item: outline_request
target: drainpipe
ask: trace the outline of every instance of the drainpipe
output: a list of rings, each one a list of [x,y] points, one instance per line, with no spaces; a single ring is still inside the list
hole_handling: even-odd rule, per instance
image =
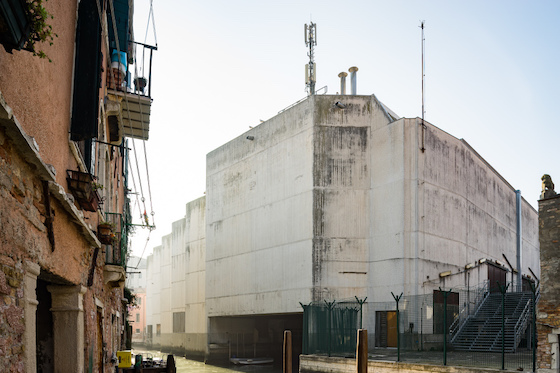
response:
[[[346,91],[346,78],[348,74],[346,72],[342,72],[338,74],[338,77],[340,77],[340,89],[341,95],[345,95],[346,94],[345,89]]]
[[[356,66],[349,68],[349,70],[351,78],[351,93],[352,95],[356,95],[357,90],[356,73],[358,71],[358,67],[354,67]]]
[[[522,261],[522,232],[521,201],[521,190],[516,190],[516,199],[517,235],[517,253],[516,257],[517,261],[517,271],[518,269],[517,278],[517,291],[522,292],[522,269],[521,265]]]

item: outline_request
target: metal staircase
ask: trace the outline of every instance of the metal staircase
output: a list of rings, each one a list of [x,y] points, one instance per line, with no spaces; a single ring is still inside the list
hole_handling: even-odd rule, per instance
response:
[[[455,350],[462,351],[502,352],[502,293],[489,293],[481,301],[474,314],[468,316],[455,328],[455,332],[452,336],[451,342]],[[515,352],[531,318],[531,305],[532,293],[528,292],[521,293],[505,293],[504,319],[505,329],[504,348],[505,352]]]

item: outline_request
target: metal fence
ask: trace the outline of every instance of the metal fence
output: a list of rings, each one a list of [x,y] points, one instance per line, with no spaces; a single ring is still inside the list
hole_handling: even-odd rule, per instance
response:
[[[431,364],[532,371],[536,365],[535,305],[538,299],[538,291],[533,290],[516,292],[507,284],[491,289],[486,282],[474,288],[462,289],[438,289],[429,294],[414,296],[393,295],[394,302],[362,303],[357,299],[354,303],[327,303],[304,306],[304,329],[303,354],[326,354],[330,356],[355,356],[356,332],[362,322],[369,327],[369,357],[373,359]],[[346,316],[344,327],[340,321]],[[365,316],[362,321],[362,309]]]
[[[302,349],[304,354],[326,354],[329,356],[352,356],[355,354],[357,331],[362,326],[362,308],[363,302],[357,298],[354,300],[310,303],[302,306],[304,310],[303,321],[303,331],[302,335],[303,339]]]

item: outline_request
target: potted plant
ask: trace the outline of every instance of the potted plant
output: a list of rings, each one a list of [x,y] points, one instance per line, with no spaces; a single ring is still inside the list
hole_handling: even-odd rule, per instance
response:
[[[43,0],[26,0],[27,6],[27,12],[31,22],[31,31],[24,49],[32,52],[34,56],[38,56],[40,58],[47,58],[51,63],[52,61],[43,50],[37,50],[36,43],[46,42],[52,45],[55,37],[59,36],[53,32],[52,24],[51,26],[48,22],[49,19],[53,19],[53,17],[46,9],[43,5]]]
[[[97,235],[99,239],[100,242],[104,244],[112,244],[116,241],[116,236],[114,232],[115,225],[113,223],[109,222],[103,222],[98,225],[97,231]]]
[[[144,77],[138,77],[134,79],[134,82],[136,90],[142,93],[144,93],[144,90],[147,84],[147,79]]]

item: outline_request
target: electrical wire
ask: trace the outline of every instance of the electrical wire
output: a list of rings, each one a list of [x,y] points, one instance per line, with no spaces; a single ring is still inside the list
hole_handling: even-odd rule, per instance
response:
[[[150,232],[155,228],[155,225],[150,225],[146,212],[145,200],[139,166],[138,158],[135,145],[134,137],[131,137],[138,176],[138,182],[140,189],[141,200],[144,208],[144,219]],[[111,13],[111,21],[113,26],[116,50],[121,51],[117,31],[113,0],[109,0],[108,2]],[[148,188],[152,219],[154,215],[149,174],[145,141],[144,139],[144,151]],[[100,1],[96,0],[98,14],[102,28],[102,34],[107,35],[108,31],[105,26],[106,24],[102,22],[103,18]],[[126,109],[128,116],[128,125],[132,135],[133,131],[131,122],[130,107],[127,95],[125,91],[124,98],[126,105]],[[139,100],[138,105],[140,109],[140,118],[142,138],[145,138],[145,133],[144,116],[142,112],[142,106]],[[155,22],[153,10],[153,4],[150,0],[150,13],[154,29],[154,37],[156,37],[155,28]],[[127,158],[130,166],[130,173],[135,190],[137,190],[130,157]],[[110,48],[107,37],[102,37],[106,45],[107,54],[105,57],[109,62]],[[111,72],[109,79],[116,91],[115,77]],[[123,123],[122,111],[118,112],[120,123]],[[149,234],[141,257],[143,256],[149,240]],[[141,212],[141,206],[136,195],[136,202]],[[137,63],[135,65],[135,75],[137,75]],[[142,72],[144,69],[144,60],[142,65]],[[157,37],[156,39],[156,49],[157,47]],[[135,55],[135,62],[137,62]],[[148,23],[149,26],[149,18]]]

